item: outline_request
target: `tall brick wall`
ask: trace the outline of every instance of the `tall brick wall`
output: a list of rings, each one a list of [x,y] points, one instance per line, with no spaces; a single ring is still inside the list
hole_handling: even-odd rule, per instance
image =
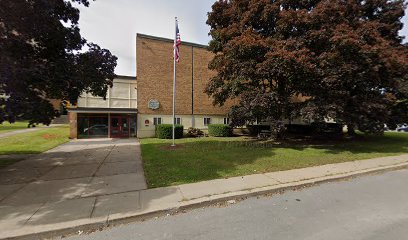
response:
[[[210,78],[216,73],[208,69],[208,64],[213,57],[213,54],[207,50],[203,48],[194,48],[194,103],[194,113],[199,114],[203,114],[226,115],[229,111],[232,105],[232,101],[228,101],[222,106],[213,106],[212,99],[208,97],[208,95],[204,93],[205,88]]]
[[[172,114],[172,98],[173,76],[173,44],[171,40],[161,39],[142,35],[138,35],[136,43],[137,81],[138,85],[137,89],[138,93],[138,112],[142,114],[154,114],[163,115]],[[228,103],[221,107],[212,105],[212,100],[204,92],[205,87],[210,77],[215,73],[208,69],[208,63],[212,58],[212,53],[207,51],[205,47],[196,44],[182,43],[180,50],[181,54],[180,63],[177,64],[177,73],[176,110],[176,114],[180,115],[183,114],[187,115],[192,113],[192,76],[194,79],[194,114],[222,115],[226,115],[229,111],[231,104]],[[157,99],[160,103],[160,108],[156,110],[152,110],[148,108],[148,101],[151,99]]]

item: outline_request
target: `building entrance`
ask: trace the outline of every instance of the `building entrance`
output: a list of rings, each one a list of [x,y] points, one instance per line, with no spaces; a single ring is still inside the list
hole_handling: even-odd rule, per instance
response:
[[[136,137],[136,114],[116,114],[100,113],[78,113],[78,123],[77,128],[78,138],[121,138]]]
[[[130,136],[130,130],[129,121],[129,117],[127,116],[111,116],[110,122],[111,128],[110,126],[111,132],[111,137],[114,138],[126,138]]]

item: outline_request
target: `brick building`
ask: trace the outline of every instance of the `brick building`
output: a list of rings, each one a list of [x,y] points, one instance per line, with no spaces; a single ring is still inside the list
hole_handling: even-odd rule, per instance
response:
[[[172,123],[172,103],[173,71],[173,40],[138,34],[136,42],[137,87],[138,97],[137,101],[138,109],[138,128],[137,133],[138,137],[147,137],[154,136],[154,125],[158,123]],[[212,101],[204,92],[205,87],[210,78],[215,73],[208,69],[208,64],[214,55],[207,50],[207,46],[187,42],[183,42],[180,48],[181,55],[179,64],[177,62],[176,99],[176,122],[182,124],[185,129],[192,127],[206,129],[208,124],[213,123],[228,123],[227,115],[230,107],[228,103],[221,107],[217,106],[213,106]],[[158,109],[155,109],[154,103],[159,105]]]
[[[69,108],[70,132],[70,138],[113,137],[153,137],[155,133],[155,124],[172,123],[173,51],[173,40],[140,34],[137,34],[136,43],[136,66],[137,77],[119,76],[114,81],[113,87],[108,91],[106,100],[84,93],[78,100],[78,104]],[[180,49],[181,54],[180,61],[177,65],[176,122],[183,125],[185,129],[192,127],[206,129],[208,124],[229,122],[227,115],[232,104],[228,103],[221,107],[212,105],[212,100],[204,92],[205,87],[210,78],[215,73],[208,69],[208,63],[213,57],[212,53],[207,50],[207,46],[193,43],[183,42]]]

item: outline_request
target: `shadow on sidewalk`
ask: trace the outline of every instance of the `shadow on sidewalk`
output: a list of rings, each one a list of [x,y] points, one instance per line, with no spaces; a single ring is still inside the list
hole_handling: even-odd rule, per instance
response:
[[[99,216],[140,210],[142,199],[145,207],[149,207],[149,199],[158,200],[163,199],[175,193],[170,187],[167,192],[152,192],[152,197],[140,196],[138,190],[146,189],[143,167],[140,155],[140,149],[137,139],[99,140],[75,141],[62,145],[47,152],[33,156],[25,160],[0,170],[0,229],[18,229],[24,226],[32,226],[58,223]]]

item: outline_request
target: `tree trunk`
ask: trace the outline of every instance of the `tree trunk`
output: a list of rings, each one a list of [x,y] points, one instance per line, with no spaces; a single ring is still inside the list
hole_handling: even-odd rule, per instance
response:
[[[347,135],[350,136],[354,136],[356,135],[355,131],[355,127],[354,124],[347,124]]]

